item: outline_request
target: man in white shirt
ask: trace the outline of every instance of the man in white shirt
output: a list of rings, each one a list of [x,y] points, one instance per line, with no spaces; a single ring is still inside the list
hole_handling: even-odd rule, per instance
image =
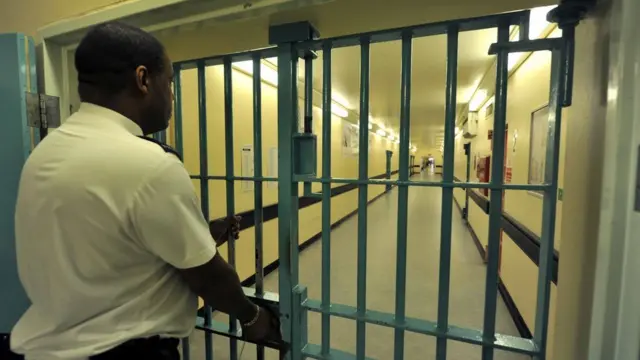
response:
[[[12,350],[32,360],[143,359],[179,359],[177,339],[188,336],[194,328],[198,295],[217,309],[235,316],[242,322],[244,335],[251,340],[278,339],[279,332],[270,313],[253,304],[244,294],[237,274],[216,251],[207,220],[203,216],[190,178],[179,158],[154,143],[138,137],[166,129],[172,112],[172,66],[159,40],[139,29],[119,23],[107,23],[91,29],[77,48],[75,58],[82,106],[60,128],[49,135],[37,146],[25,164],[20,183],[15,220],[17,257],[20,279],[32,304],[13,329],[11,336]],[[227,228],[223,237],[238,229]]]

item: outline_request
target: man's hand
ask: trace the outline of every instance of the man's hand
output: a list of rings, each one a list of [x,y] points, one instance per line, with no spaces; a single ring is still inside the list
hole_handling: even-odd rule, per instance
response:
[[[210,232],[216,243],[216,246],[220,246],[226,242],[230,236],[234,239],[239,239],[240,224],[241,216],[235,216],[224,219],[215,220],[209,223]]]
[[[245,338],[250,341],[257,342],[282,342],[282,336],[280,330],[280,324],[279,319],[272,314],[269,310],[259,307],[256,321],[252,324],[243,327],[243,333]]]

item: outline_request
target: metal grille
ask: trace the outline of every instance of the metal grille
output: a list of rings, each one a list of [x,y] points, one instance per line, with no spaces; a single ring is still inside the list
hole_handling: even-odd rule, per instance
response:
[[[529,12],[524,11],[485,17],[444,22],[335,38],[283,44],[267,49],[183,62],[175,64],[175,127],[173,145],[182,154],[182,103],[180,71],[197,68],[198,85],[200,172],[192,178],[199,180],[204,216],[209,219],[209,180],[218,180],[226,183],[227,215],[235,214],[234,188],[236,180],[255,182],[254,202],[256,262],[256,287],[245,292],[254,299],[278,305],[284,338],[291,346],[287,359],[365,359],[365,324],[376,324],[394,329],[394,335],[388,344],[394,348],[394,360],[403,360],[405,332],[410,332],[437,337],[436,360],[447,359],[447,341],[467,342],[481,347],[483,360],[493,359],[494,350],[499,349],[531,355],[538,359],[545,359],[554,235],[560,124],[562,106],[569,103],[571,89],[567,85],[572,65],[573,33],[560,39],[527,40]],[[543,220],[535,330],[533,340],[495,333],[502,201],[492,201],[489,213],[489,237],[483,329],[465,329],[449,323],[449,308],[451,253],[451,219],[454,188],[490,190],[491,199],[502,199],[505,190],[541,191],[544,195]],[[460,32],[496,28],[499,41],[489,50],[497,55],[493,152],[490,183],[454,182],[454,133],[456,117],[458,39]],[[552,64],[545,183],[540,185],[504,184],[503,179],[508,67],[508,53],[525,51],[552,51]],[[447,35],[446,109],[442,181],[410,181],[410,169],[413,161],[409,147],[410,125],[412,47],[415,37]],[[437,317],[434,321],[407,317],[405,310],[407,259],[408,191],[411,186],[440,187],[443,193]],[[398,179],[372,179],[368,177],[369,69],[371,44],[385,41],[402,41],[402,52],[399,175]],[[369,185],[398,186],[398,203],[395,313],[385,313],[367,309],[366,289],[367,269],[367,202]],[[350,179],[332,178],[331,171],[331,90],[332,49],[359,45],[361,52],[359,142],[359,177]],[[356,184],[358,191],[357,295],[356,305],[330,303],[331,204],[331,184]],[[304,195],[322,198],[322,299],[308,299],[304,285],[299,283],[298,211],[299,183],[304,183]],[[232,63],[253,60],[253,109],[254,177],[241,177],[234,175],[232,87]],[[205,67],[214,65],[224,65],[224,103],[226,175],[210,176],[208,168]],[[278,178],[266,178],[262,174],[261,59],[276,56],[278,60]],[[264,293],[263,280],[263,182],[278,181],[279,259],[279,294]],[[313,51],[323,51],[322,130],[322,176],[315,175],[316,150],[310,122],[313,86],[312,80]],[[213,359],[212,332],[230,337],[230,359],[238,359],[237,342],[241,335],[233,318],[228,325],[212,322],[212,308],[209,303],[203,316],[198,321],[198,328],[205,331],[205,359]],[[356,354],[349,354],[330,348],[330,317],[348,318],[356,322]],[[303,131],[299,128],[297,73],[299,59],[304,59],[306,77]],[[307,343],[306,316],[309,311],[322,314],[321,344]],[[519,41],[509,42],[510,26],[521,26]],[[235,241],[229,240],[229,264],[235,265]],[[311,192],[311,183],[322,183],[322,190],[319,194]],[[187,339],[183,344],[184,359],[189,359],[189,344]],[[259,346],[257,358],[264,359],[264,348]],[[313,162],[312,173],[303,165]]]

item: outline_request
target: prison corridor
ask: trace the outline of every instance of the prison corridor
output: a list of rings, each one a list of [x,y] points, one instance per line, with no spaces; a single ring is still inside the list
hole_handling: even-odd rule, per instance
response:
[[[429,187],[412,187],[409,192],[408,213],[408,251],[406,309],[408,317],[432,320],[437,319],[438,273],[442,189]],[[368,250],[367,309],[393,313],[395,293],[397,193],[395,188],[370,203],[368,211]],[[462,218],[460,210],[454,205],[452,217],[452,248],[450,310],[450,325],[482,329],[486,267]],[[356,304],[357,274],[356,262],[358,218],[356,214],[331,231],[331,303],[351,305]],[[321,242],[317,241],[300,253],[300,283],[307,287],[309,298],[321,298]],[[367,325],[366,334],[366,357],[373,359],[393,359],[393,328]],[[350,319],[332,318],[331,348],[355,354],[356,338],[356,323]],[[405,360],[426,360],[435,358],[436,338],[420,334],[407,333],[405,341]],[[481,359],[481,346],[449,340],[448,360],[468,360]],[[520,336],[503,301],[499,296],[496,330],[500,334]],[[190,339],[191,359],[205,360],[204,332],[194,331]],[[310,313],[308,321],[309,343],[320,343],[321,333],[321,323],[320,314]],[[214,359],[219,360],[229,360],[229,338],[214,335]],[[256,360],[255,345],[238,343],[239,360]],[[265,276],[265,291],[278,292],[278,275],[276,270]],[[528,356],[496,350],[495,360],[526,360]],[[439,180],[441,176],[422,173],[411,178],[417,180]],[[266,348],[265,359],[278,359],[278,352]],[[226,322],[228,318],[223,314],[214,314],[215,321]]]

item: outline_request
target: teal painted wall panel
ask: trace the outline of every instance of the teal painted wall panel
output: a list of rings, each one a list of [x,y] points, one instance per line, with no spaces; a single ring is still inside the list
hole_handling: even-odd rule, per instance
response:
[[[8,333],[21,315],[27,309],[29,302],[18,278],[15,255],[14,214],[20,174],[31,147],[31,137],[26,118],[25,91],[27,91],[27,74],[28,68],[26,50],[27,45],[24,35],[18,34],[0,34],[0,167],[2,175],[0,177],[0,333]]]

